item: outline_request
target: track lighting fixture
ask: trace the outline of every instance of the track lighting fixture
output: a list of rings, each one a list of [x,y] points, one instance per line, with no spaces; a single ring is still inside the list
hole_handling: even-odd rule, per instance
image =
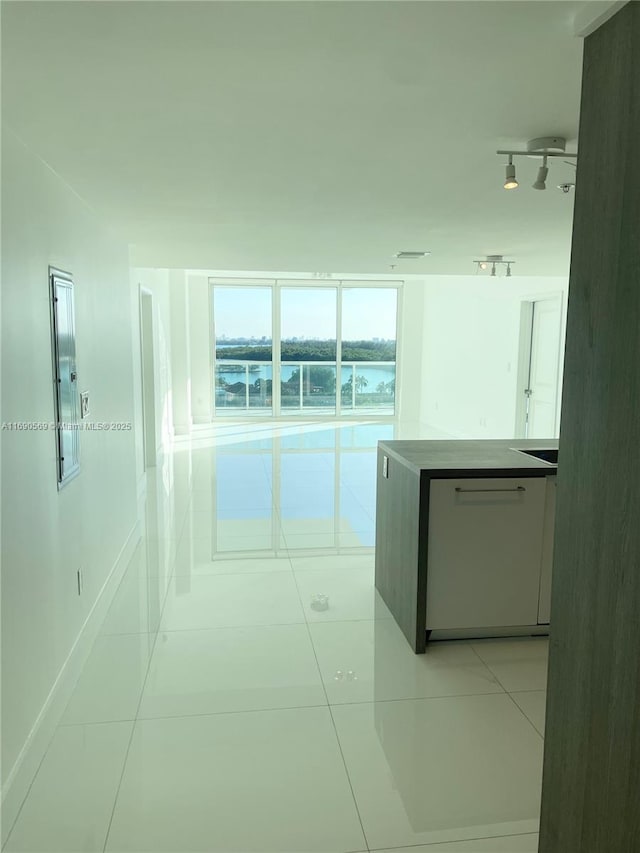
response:
[[[513,150],[498,150],[496,154],[508,156],[508,163],[506,167],[506,176],[504,184],[504,189],[514,189],[518,187],[513,159],[514,157],[521,156],[536,159],[540,158],[542,162],[539,167],[536,180],[532,187],[537,190],[545,190],[549,169],[546,161],[551,157],[577,158],[577,153],[569,153],[565,151],[566,141],[563,137],[555,136],[548,136],[530,140],[525,151]]]
[[[516,262],[512,260],[505,260],[502,255],[487,255],[485,259],[478,259],[473,262],[477,265],[477,273],[485,273],[488,269],[490,277],[497,277],[503,274],[507,277],[512,277],[511,266]]]
[[[518,183],[516,177],[515,167],[513,164],[513,158],[510,154],[508,164],[506,167],[506,172],[504,186],[505,189],[514,189],[518,187]]]

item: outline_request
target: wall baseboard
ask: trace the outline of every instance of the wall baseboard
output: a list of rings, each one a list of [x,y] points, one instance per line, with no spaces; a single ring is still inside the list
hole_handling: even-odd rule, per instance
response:
[[[59,673],[19,755],[2,788],[2,846],[6,842],[39,767],[67,705],[121,580],[141,537],[140,524],[138,520],[131,530],[120,552]]]

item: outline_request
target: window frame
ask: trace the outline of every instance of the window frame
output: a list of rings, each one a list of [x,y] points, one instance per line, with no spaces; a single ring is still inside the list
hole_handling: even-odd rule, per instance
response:
[[[397,420],[399,416],[401,387],[401,345],[400,336],[404,279],[373,279],[325,278],[320,279],[302,278],[248,277],[226,277],[210,276],[208,280],[210,289],[210,309],[209,314],[211,349],[211,373],[215,384],[216,344],[214,305],[214,287],[272,287],[272,305],[272,406],[271,419],[289,419],[294,415],[282,411],[280,387],[281,355],[281,298],[283,289],[331,289],[336,291],[336,400],[335,411],[325,416],[312,411],[306,416],[311,420],[361,420],[363,415],[352,409],[348,414],[342,414],[341,397],[339,391],[342,363],[342,329],[343,291],[349,289],[396,289],[395,344],[396,342],[394,409],[393,414],[375,414],[367,413],[366,417],[378,420]],[[213,392],[213,421],[217,418],[215,395]],[[238,418],[253,420],[255,416],[238,414]]]

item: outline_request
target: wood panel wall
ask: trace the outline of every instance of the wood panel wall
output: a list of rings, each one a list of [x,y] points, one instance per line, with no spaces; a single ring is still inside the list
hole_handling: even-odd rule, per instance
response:
[[[405,466],[393,457],[389,457],[388,477],[383,477],[383,468],[386,451],[379,447],[377,455],[376,561],[375,568],[375,586],[391,611],[415,653],[424,653],[426,645],[425,623],[426,603],[426,551],[428,515],[428,479]]]
[[[640,2],[631,2],[585,41],[585,50],[562,414],[552,601],[552,626],[540,844],[541,853],[638,853],[640,849]]]

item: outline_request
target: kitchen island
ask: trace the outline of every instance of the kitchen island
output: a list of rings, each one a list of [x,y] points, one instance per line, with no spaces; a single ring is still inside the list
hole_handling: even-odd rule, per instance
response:
[[[557,451],[558,440],[403,440],[378,443],[375,585],[415,653],[424,653],[428,639],[544,634],[549,632],[550,588],[557,465],[523,452],[532,450]]]

